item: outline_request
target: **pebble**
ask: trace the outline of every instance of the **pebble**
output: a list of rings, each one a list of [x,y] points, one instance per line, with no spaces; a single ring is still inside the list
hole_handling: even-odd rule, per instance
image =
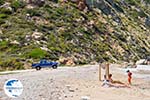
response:
[[[81,99],[82,100],[90,100],[90,97],[86,96],[82,96]]]

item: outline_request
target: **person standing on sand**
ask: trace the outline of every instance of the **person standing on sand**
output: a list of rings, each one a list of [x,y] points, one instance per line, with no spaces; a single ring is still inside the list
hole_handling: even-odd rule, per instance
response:
[[[129,69],[128,71],[127,69],[128,77],[128,83],[131,85],[132,74]]]

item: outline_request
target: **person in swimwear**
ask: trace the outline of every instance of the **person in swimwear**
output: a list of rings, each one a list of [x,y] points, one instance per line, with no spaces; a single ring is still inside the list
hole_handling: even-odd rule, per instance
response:
[[[112,78],[112,74],[109,74],[108,78],[109,82],[113,84],[118,86],[119,87],[124,87],[131,88],[129,86],[122,82],[117,80],[113,80]]]
[[[129,69],[128,71],[127,69],[128,77],[128,83],[131,85],[132,74]]]
[[[125,84],[119,81],[114,81],[112,78],[112,74],[109,74],[108,79],[111,83],[114,83],[123,84]]]

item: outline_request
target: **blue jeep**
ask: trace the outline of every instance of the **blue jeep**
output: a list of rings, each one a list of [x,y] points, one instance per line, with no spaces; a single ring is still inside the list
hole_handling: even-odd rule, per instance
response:
[[[58,63],[57,62],[53,62],[45,60],[40,60],[40,63],[36,63],[32,64],[32,68],[36,68],[36,70],[40,70],[42,68],[48,67],[52,67],[53,69],[57,69],[58,65]]]

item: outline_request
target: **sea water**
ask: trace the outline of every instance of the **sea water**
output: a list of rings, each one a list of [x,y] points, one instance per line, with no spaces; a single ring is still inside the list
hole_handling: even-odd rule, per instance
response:
[[[137,65],[137,67],[135,68],[131,68],[131,67],[120,69],[123,70],[125,74],[127,74],[126,71],[129,70],[133,73],[133,77],[145,79],[148,80],[146,79],[150,80],[150,65]]]

